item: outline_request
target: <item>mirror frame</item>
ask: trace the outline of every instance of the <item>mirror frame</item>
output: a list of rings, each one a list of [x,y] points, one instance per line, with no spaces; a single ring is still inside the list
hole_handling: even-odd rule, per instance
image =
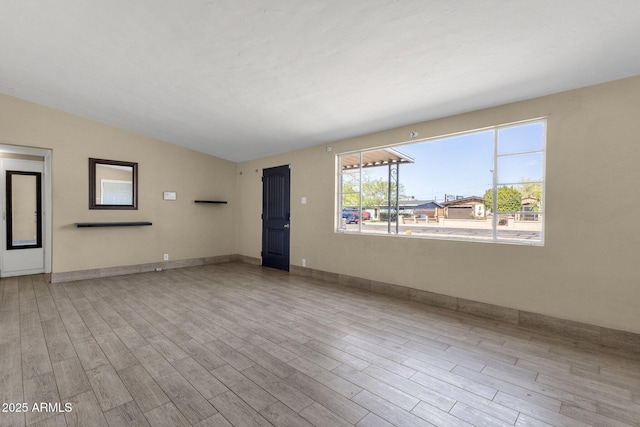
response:
[[[110,160],[93,158],[89,158],[89,209],[125,210],[138,210],[138,163],[134,162],[130,162]],[[132,204],[124,205],[100,204],[96,203],[96,166],[101,164],[117,166],[130,167],[132,168]]]

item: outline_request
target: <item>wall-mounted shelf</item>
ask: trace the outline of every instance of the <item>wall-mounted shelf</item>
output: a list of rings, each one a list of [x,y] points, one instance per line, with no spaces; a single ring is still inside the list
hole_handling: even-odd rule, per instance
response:
[[[225,201],[221,201],[207,200],[195,200],[195,203],[199,203],[214,204],[226,204],[229,202]]]
[[[75,223],[75,227],[80,228],[105,227],[121,227],[144,226],[150,226],[153,224],[150,222],[87,222],[83,223]]]

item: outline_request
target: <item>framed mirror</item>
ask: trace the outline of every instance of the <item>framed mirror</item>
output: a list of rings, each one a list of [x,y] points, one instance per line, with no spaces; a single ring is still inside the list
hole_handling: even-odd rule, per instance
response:
[[[129,162],[89,158],[89,209],[137,210],[138,190],[138,164],[133,162]]]

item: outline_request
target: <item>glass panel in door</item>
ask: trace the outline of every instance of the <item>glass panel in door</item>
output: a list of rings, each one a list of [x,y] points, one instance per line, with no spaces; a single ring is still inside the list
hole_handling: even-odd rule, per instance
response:
[[[41,176],[40,172],[6,171],[7,199],[7,250],[17,249],[42,248],[41,205]]]

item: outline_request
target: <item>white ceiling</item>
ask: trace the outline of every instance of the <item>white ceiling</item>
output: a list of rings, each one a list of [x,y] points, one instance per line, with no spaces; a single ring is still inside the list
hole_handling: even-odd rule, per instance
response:
[[[476,1],[416,0],[57,0],[1,0],[0,5],[0,92],[35,102],[234,161],[243,161],[435,118],[640,74],[640,0],[490,0]]]

